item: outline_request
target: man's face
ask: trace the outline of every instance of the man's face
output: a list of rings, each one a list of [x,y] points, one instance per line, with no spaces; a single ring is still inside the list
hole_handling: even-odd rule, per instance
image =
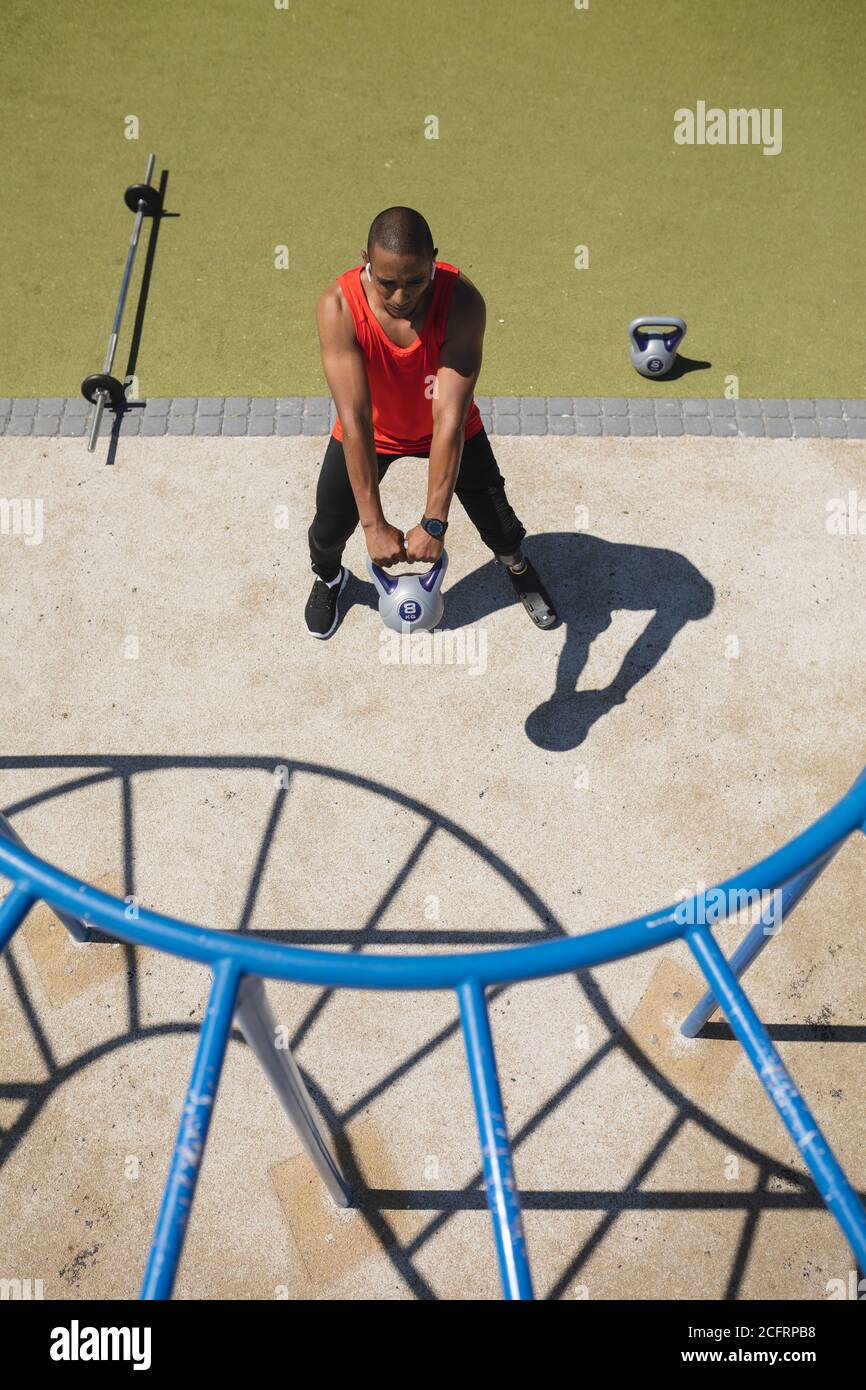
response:
[[[409,318],[430,284],[436,253],[435,247],[432,255],[404,256],[375,245],[371,261],[364,255],[364,259],[370,266],[371,286],[376,292],[387,313],[395,318]]]

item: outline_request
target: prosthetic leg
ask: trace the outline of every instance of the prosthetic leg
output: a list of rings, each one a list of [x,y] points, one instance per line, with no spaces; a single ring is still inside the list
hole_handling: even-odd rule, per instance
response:
[[[548,629],[556,625],[558,618],[552,601],[541,579],[530,560],[525,556],[520,547],[513,554],[494,556],[496,562],[503,565],[521,602],[536,626],[542,629]]]

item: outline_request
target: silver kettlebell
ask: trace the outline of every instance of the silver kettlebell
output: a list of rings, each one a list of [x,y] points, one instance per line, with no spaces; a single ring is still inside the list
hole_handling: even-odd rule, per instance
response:
[[[629,326],[630,354],[632,364],[641,375],[650,378],[657,378],[666,375],[674,365],[678,348],[687,331],[684,320],[675,316],[658,316],[642,315],[634,319]]]
[[[444,598],[440,588],[449,562],[445,550],[427,573],[410,572],[399,575],[390,575],[367,556],[367,568],[379,595],[378,608],[385,627],[402,634],[417,631],[428,631],[436,627],[441,620],[444,610]]]

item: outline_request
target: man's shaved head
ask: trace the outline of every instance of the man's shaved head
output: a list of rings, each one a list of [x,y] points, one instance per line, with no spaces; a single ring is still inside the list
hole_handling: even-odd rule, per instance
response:
[[[371,224],[367,242],[367,255],[372,260],[373,248],[377,246],[402,256],[420,257],[431,256],[434,250],[433,238],[428,223],[420,213],[408,207],[396,206],[380,212]]]

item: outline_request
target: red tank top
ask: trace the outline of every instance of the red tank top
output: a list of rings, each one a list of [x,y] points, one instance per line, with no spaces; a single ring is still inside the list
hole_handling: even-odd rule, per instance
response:
[[[448,262],[436,261],[432,298],[421,333],[409,347],[400,347],[389,339],[370,307],[360,281],[364,266],[356,266],[337,278],[352,313],[357,339],[364,355],[371,397],[375,449],[380,453],[403,454],[428,452],[432,439],[432,395],[439,366],[451,299],[459,270]],[[468,411],[463,439],[470,439],[484,425],[474,399]],[[339,416],[331,435],[340,442],[344,438]]]

